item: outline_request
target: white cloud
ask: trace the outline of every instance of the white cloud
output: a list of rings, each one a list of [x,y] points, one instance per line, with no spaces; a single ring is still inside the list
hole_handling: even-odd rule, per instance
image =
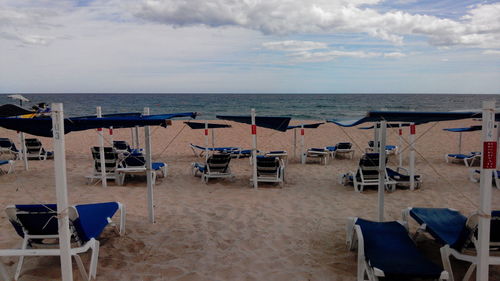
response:
[[[500,55],[500,50],[486,50],[482,52],[482,54],[487,55]]]
[[[340,33],[355,32],[362,33],[398,44],[402,44],[404,36],[413,35],[423,35],[428,37],[431,44],[436,45],[462,45],[483,47],[500,44],[500,16],[500,3],[495,4],[481,5],[471,9],[468,14],[459,21],[424,15],[414,15],[401,11],[393,11],[381,13],[372,8],[366,8],[365,4],[375,4],[381,1],[312,0],[307,2],[300,0],[252,0],[244,1],[222,0],[193,0],[189,1],[179,0],[145,0],[136,12],[137,16],[144,19],[176,26],[205,25],[214,27],[225,26],[238,26],[260,31],[266,34],[274,34],[281,35],[307,33]]]
[[[384,53],[383,56],[389,58],[399,58],[406,57],[407,55],[403,53],[399,52],[390,52],[388,53]]]
[[[284,41],[266,42],[261,45],[266,48],[271,50],[284,51],[305,51],[319,49],[324,49],[328,47],[327,43],[319,42],[305,41],[291,40],[288,40]]]

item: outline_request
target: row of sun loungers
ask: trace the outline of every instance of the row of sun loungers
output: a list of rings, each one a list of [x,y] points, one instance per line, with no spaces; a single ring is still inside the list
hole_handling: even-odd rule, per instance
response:
[[[39,139],[35,138],[29,138],[25,139],[25,143],[27,155],[28,160],[29,159],[45,160],[48,159],[53,158],[53,152],[47,151],[44,149],[42,144]],[[15,160],[16,159],[20,159],[20,155],[21,151],[17,149],[15,144],[11,140],[7,138],[0,138],[0,155],[6,155],[11,158]]]
[[[412,278],[418,278],[440,280],[454,280],[450,257],[467,262],[471,264],[462,280],[469,280],[477,263],[477,214],[466,217],[456,210],[444,208],[408,208],[403,211],[401,222],[394,221],[388,222],[374,222],[359,218],[349,218],[347,224],[347,244],[351,250],[358,249],[358,280],[379,280],[379,278],[391,278],[395,280],[408,280]],[[426,258],[419,250],[414,242],[419,234],[426,232],[441,245],[440,251],[444,269]],[[490,252],[500,253],[500,211],[493,211],[491,215],[490,244]],[[408,232],[408,220],[411,216],[420,226],[412,239]],[[500,257],[490,257],[490,264],[500,264]]]

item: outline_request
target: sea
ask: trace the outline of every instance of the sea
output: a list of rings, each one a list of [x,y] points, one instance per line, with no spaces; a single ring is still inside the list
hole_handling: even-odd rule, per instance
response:
[[[104,93],[80,94],[73,93],[69,94],[22,94],[31,101],[22,105],[28,108],[37,103],[63,103],[65,117],[83,116],[96,114],[96,106],[101,106],[103,114],[134,112],[142,112],[145,107],[149,107],[152,114],[188,112],[196,112],[201,113],[200,119],[214,120],[216,115],[249,115],[251,108],[255,108],[257,115],[264,116],[288,116],[298,120],[323,120],[327,119],[346,120],[356,119],[365,115],[368,111],[375,110],[406,111],[476,111],[481,109],[483,101],[495,100],[500,108],[500,95],[460,94],[201,94],[116,94]],[[7,97],[8,94],[0,94],[0,104],[13,103],[19,103]]]

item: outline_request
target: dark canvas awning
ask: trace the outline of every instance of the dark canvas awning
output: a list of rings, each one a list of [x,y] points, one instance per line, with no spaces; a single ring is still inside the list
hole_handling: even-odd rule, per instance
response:
[[[83,117],[68,118],[64,119],[65,132],[66,134],[73,131],[79,131],[100,128],[107,128],[111,127],[116,128],[126,128],[138,126],[167,126],[167,122],[166,120],[178,117],[187,117],[196,118],[196,112],[190,112],[188,113],[180,113],[142,116],[120,116],[96,118],[92,117],[91,118]],[[8,129],[20,131],[34,135],[48,137],[52,137],[52,120],[49,116],[44,118],[0,118],[0,126]]]
[[[322,122],[320,123],[304,124],[303,127],[306,128],[317,128],[321,125],[326,123]],[[297,128],[301,128],[303,126],[301,125],[296,125],[292,126],[288,126],[287,129],[288,130]]]
[[[446,128],[442,130],[453,132],[464,132],[477,131],[482,130],[482,125],[475,125],[473,126],[461,128]]]
[[[388,111],[371,111],[364,117],[358,120],[352,121],[347,121],[329,120],[327,121],[344,127],[351,127],[368,122],[378,122],[382,121],[393,122],[407,122],[422,123],[465,119],[476,118],[482,118],[482,112],[410,112]],[[496,114],[496,120],[500,120],[500,114]]]
[[[255,119],[256,126],[272,129],[284,132],[287,130],[289,123],[291,119],[290,117],[276,117],[256,116]],[[217,115],[216,118],[226,120],[247,124],[251,124],[251,116],[225,116]]]
[[[9,117],[35,113],[32,111],[30,111],[18,106],[11,104],[0,105],[0,117]]]
[[[183,122],[186,124],[192,129],[205,129],[205,123],[196,122],[192,122],[188,121],[189,122]],[[208,123],[207,126],[209,129],[220,128],[229,128],[232,126],[227,124],[222,124]]]

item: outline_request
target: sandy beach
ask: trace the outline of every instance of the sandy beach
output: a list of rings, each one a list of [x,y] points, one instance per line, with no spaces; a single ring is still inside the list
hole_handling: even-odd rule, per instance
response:
[[[357,150],[354,159],[334,159],[324,166],[314,162],[302,165],[293,156],[293,131],[281,132],[258,128],[258,149],[264,151],[287,149],[290,158],[286,171],[286,182],[283,188],[264,183],[257,191],[250,187],[251,168],[248,159],[233,159],[231,163],[235,179],[210,180],[207,185],[191,175],[190,166],[192,162],[202,160],[193,155],[188,143],[204,145],[203,130],[192,130],[181,121],[175,121],[167,128],[152,128],[153,160],[166,162],[169,166],[169,176],[158,180],[155,188],[156,224],[150,224],[147,219],[145,178],[127,180],[123,187],[109,181],[106,190],[99,184],[87,185],[85,176],[91,173],[93,162],[89,148],[98,144],[96,131],[75,132],[66,135],[66,149],[69,197],[70,204],[121,201],[127,208],[127,227],[125,236],[118,237],[110,228],[102,234],[96,280],[150,281],[159,280],[196,281],[201,280],[356,280],[356,252],[349,252],[345,244],[345,221],[351,215],[375,220],[377,205],[377,191],[370,189],[360,193],[338,183],[339,174],[355,170],[362,152],[373,135],[373,131],[338,127],[332,124],[326,124],[317,129],[306,129],[305,147],[322,147],[350,140]],[[386,194],[386,220],[400,220],[402,210],[409,206],[454,208],[467,215],[473,212],[479,203],[479,185],[468,180],[469,169],[462,164],[447,164],[444,160],[444,153],[457,153],[458,133],[444,132],[442,128],[461,127],[479,123],[471,120],[424,124],[417,127],[417,172],[424,177],[422,188],[414,191],[402,189]],[[16,161],[16,173],[0,176],[0,248],[5,249],[18,247],[21,240],[11,226],[3,209],[9,204],[48,203],[55,202],[54,171],[53,160],[41,161],[30,161],[30,170],[25,172],[21,161]],[[26,259],[20,280],[60,280],[59,257],[32,257]],[[232,124],[233,128],[216,130],[216,146],[235,146],[251,148],[250,129],[248,125],[219,121],[215,122]],[[416,243],[428,256],[440,265],[439,245],[426,236],[421,236]],[[463,133],[462,151],[480,151],[480,132]],[[130,140],[130,129],[122,129],[114,131],[114,140]],[[500,190],[493,188],[492,209],[500,209]],[[466,268],[464,264],[453,260],[456,278],[461,278]],[[397,129],[388,129],[388,144],[398,145]],[[2,258],[2,262],[11,273],[15,270],[16,258]],[[0,136],[19,141],[16,132],[0,128]],[[500,280],[500,266],[490,266],[490,280]],[[52,151],[52,139],[40,138],[47,149]],[[390,156],[389,167],[397,166],[397,156]],[[73,264],[75,280],[81,280],[77,267]],[[406,166],[409,152],[403,148]],[[410,229],[415,230],[417,224],[411,220]],[[83,255],[85,265],[89,258],[89,253]],[[404,134],[407,140],[409,128]],[[141,145],[144,138],[141,129]]]

